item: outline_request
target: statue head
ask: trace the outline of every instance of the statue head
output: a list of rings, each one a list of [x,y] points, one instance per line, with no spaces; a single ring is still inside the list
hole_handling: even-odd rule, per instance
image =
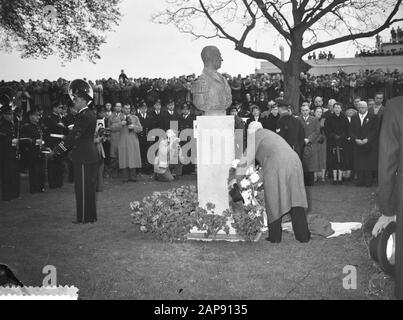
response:
[[[220,69],[223,61],[221,54],[218,48],[214,46],[207,46],[202,50],[201,55],[204,65],[206,68],[210,68],[216,70]]]

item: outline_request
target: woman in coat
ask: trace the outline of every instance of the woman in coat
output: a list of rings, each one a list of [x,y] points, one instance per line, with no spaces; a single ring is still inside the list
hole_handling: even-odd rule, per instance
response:
[[[130,182],[128,181],[136,182],[137,174],[136,169],[141,168],[142,166],[140,150],[140,146],[138,137],[138,133],[142,132],[143,129],[139,120],[137,116],[130,114],[130,105],[125,105],[122,110],[123,112],[124,120],[120,122],[115,124],[115,128],[120,127],[120,137],[118,149],[119,167],[123,172],[124,179],[122,180],[125,182]]]
[[[327,166],[327,140],[325,132],[325,119],[321,116],[323,115],[323,111],[322,107],[317,107],[315,111],[314,116],[319,120],[320,124],[320,136],[316,144],[313,145],[313,152],[317,162],[319,171],[315,172],[315,182],[317,182],[320,176],[322,182],[325,182],[325,177]]]
[[[349,123],[347,119],[342,112],[342,108],[340,103],[336,103],[334,106],[334,113],[326,120],[325,125],[325,129],[327,133],[328,141],[330,152],[330,161],[329,166],[330,170],[333,170],[333,184],[342,184],[343,172],[345,169],[345,154],[347,142],[347,138],[349,137]]]

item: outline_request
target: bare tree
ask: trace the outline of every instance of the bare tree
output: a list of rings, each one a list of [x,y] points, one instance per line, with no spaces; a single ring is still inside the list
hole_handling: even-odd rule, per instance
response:
[[[113,26],[117,25],[121,15],[119,8],[120,0],[0,0],[0,49],[7,51],[18,50],[23,58],[32,57],[47,57],[57,53],[62,60],[68,61],[84,55],[92,62],[100,58],[98,53],[101,45],[106,42],[106,33],[113,30]]]
[[[347,41],[356,41],[363,38],[372,37],[391,26],[395,22],[403,20],[395,18],[401,6],[402,0],[304,0],[274,0],[270,1],[260,0],[167,0],[167,8],[153,16],[154,23],[174,24],[181,32],[190,34],[198,38],[221,38],[233,42],[236,50],[251,57],[269,61],[280,69],[284,76],[286,98],[294,108],[298,107],[300,95],[300,72],[307,72],[311,66],[302,60],[304,56],[313,51]],[[283,61],[271,53],[254,50],[246,44],[252,30],[265,26],[274,28],[278,35],[285,40],[290,48],[290,55],[287,61]]]

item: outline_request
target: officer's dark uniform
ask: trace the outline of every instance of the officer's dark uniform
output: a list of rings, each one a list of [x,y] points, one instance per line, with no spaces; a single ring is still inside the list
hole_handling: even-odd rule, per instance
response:
[[[65,161],[67,165],[68,173],[68,182],[73,184],[74,180],[74,168],[73,163],[71,157],[71,152],[69,152],[65,157]],[[74,125],[75,119],[75,115],[71,113],[68,113],[63,119],[62,117],[62,121],[65,126],[65,135],[67,135],[71,132],[68,128],[69,126]]]
[[[41,151],[41,145],[37,144],[37,140],[43,140],[43,133],[42,129],[39,124],[35,124],[31,122],[27,122],[21,129],[21,138],[29,138],[29,140],[24,139],[22,143],[27,147],[27,155],[29,175],[29,179],[30,193],[37,193],[44,192],[45,182],[45,176],[46,160],[43,153]]]
[[[175,111],[171,111],[165,110],[166,111],[162,111],[161,114],[159,121],[159,128],[160,128],[165,131],[167,131],[169,129],[178,130],[178,126],[179,116]],[[172,124],[172,128],[171,126]]]
[[[144,115],[140,111],[137,115],[141,124],[143,131],[138,134],[140,146],[141,160],[143,165],[143,169],[144,173],[151,173],[152,171],[152,167],[148,161],[148,159],[147,154],[152,142],[148,141],[148,134],[153,128],[153,123],[154,121],[152,117],[148,112]]]
[[[2,188],[2,201],[10,201],[19,197],[20,192],[19,158],[18,147],[12,145],[12,140],[18,138],[17,126],[12,122],[9,121],[4,118],[0,118],[0,156],[1,157],[0,164],[0,172]],[[11,106],[3,106],[0,110],[0,117],[3,114],[12,112]]]
[[[64,137],[65,131],[65,127],[61,126],[62,120],[60,116],[54,113],[52,113],[45,118],[43,122],[44,127],[45,143],[46,147],[53,149],[61,142]],[[47,166],[48,168],[48,183],[50,189],[61,188],[63,185],[63,175],[64,171],[63,156],[56,156],[53,158],[48,160]]]
[[[77,114],[75,120],[74,127],[70,134],[53,150],[55,154],[61,155],[72,149],[72,159],[74,166],[74,173],[75,189],[77,212],[77,223],[92,223],[97,221],[96,200],[96,191],[98,168],[98,152],[94,140],[95,131],[97,122],[95,113],[86,107]],[[71,85],[73,94],[79,95],[83,94],[81,86],[85,85],[90,86],[82,80],[75,80]],[[77,83],[79,89],[75,89]]]
[[[179,119],[179,131],[181,134],[184,130],[189,129],[193,130],[194,128],[194,122],[197,118],[191,113],[190,113],[186,116],[182,114]],[[195,159],[195,154],[191,154],[191,150],[195,150],[195,146],[193,144],[193,147],[187,151],[186,155],[192,159],[192,162],[183,166],[183,174],[191,174],[195,169],[194,161]],[[186,141],[181,141],[180,145],[183,147],[186,145],[191,142],[194,143],[194,140],[192,140],[192,137],[188,136]],[[186,147],[190,147],[190,144],[189,146]],[[188,108],[190,108],[189,105]]]

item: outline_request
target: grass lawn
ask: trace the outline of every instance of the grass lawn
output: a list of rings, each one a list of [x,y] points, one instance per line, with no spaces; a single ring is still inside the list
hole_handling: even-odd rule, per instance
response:
[[[131,224],[129,201],[140,200],[154,191],[160,191],[183,185],[197,183],[194,176],[185,177],[180,181],[166,184],[152,181],[149,177],[142,176],[140,182],[128,184],[109,180],[98,200],[98,223],[91,225],[74,225],[75,209],[73,185],[69,184],[62,189],[38,195],[28,195],[25,180],[21,199],[8,203],[0,203],[0,263],[8,264],[24,284],[30,286],[41,286],[43,277],[42,270],[45,265],[54,265],[57,269],[58,285],[74,285],[80,289],[79,294],[81,299],[285,299],[387,299],[392,297],[392,282],[382,276],[369,258],[363,231],[357,231],[352,234],[333,239],[314,237],[308,245],[297,243],[292,234],[283,233],[283,243],[274,246],[262,238],[258,243],[195,242],[171,243],[161,242],[150,234],[143,234]],[[312,213],[319,213],[334,222],[361,222],[369,216],[373,207],[373,193],[376,189],[358,188],[351,186],[334,186],[325,184],[313,187],[311,191]],[[344,290],[343,285],[343,268],[347,265],[356,266],[358,278],[357,290]],[[378,279],[377,288],[369,290],[369,285],[374,283],[374,277]]]

